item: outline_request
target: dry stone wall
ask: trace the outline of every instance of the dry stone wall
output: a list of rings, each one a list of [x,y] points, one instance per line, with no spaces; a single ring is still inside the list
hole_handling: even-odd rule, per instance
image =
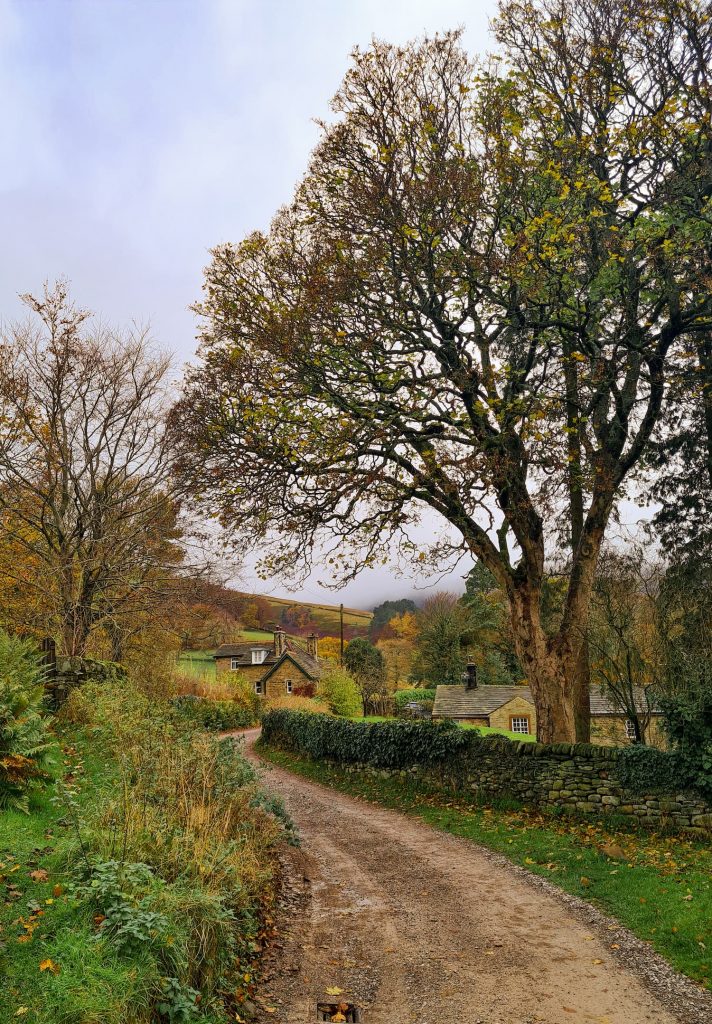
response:
[[[483,736],[475,730],[463,730],[454,725],[392,721],[367,723],[281,709],[265,713],[261,732],[266,743],[320,760],[393,778],[413,779],[460,794],[472,794],[484,800],[509,799],[530,807],[601,819],[611,815],[628,820],[631,825],[712,834],[712,806],[705,792],[687,788],[686,774],[673,754],[649,748],[633,747],[619,748],[586,744],[544,744],[513,741],[500,735]]]
[[[375,769],[367,765],[353,766],[386,777],[408,777],[439,786],[457,793],[470,792],[483,799],[511,798],[527,806],[598,818],[613,814],[630,820],[631,824],[653,829],[664,827],[701,834],[712,832],[712,807],[699,795],[690,791],[671,793],[653,789],[649,792],[635,792],[616,779],[616,763],[620,755],[618,749],[585,744],[562,744],[514,743],[493,737],[472,750],[439,766],[414,766],[409,770]]]

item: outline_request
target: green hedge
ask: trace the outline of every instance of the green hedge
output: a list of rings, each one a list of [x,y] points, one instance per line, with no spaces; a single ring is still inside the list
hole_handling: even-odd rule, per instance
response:
[[[264,741],[275,746],[305,754],[316,759],[328,759],[343,763],[359,763],[381,768],[407,768],[416,765],[442,764],[484,740],[474,731],[466,731],[449,722],[444,723],[392,721],[370,723],[340,719],[324,715],[277,709],[266,713],[263,719],[262,734]]]
[[[226,731],[243,728],[247,728],[257,724],[255,716],[251,709],[245,707],[234,701],[224,700],[220,701],[189,695],[183,695],[174,699],[173,703],[179,716],[185,720],[193,722],[211,731]]]
[[[696,791],[708,798],[710,794],[691,774],[684,760],[676,753],[664,752],[651,747],[633,746],[622,748],[602,747],[589,744],[554,744],[550,746],[516,741],[500,735],[482,735],[475,729],[465,730],[448,721],[442,722],[398,720],[370,723],[279,709],[267,713],[263,719],[262,736],[266,743],[320,760],[324,759],[343,764],[362,764],[384,769],[403,769],[418,765],[450,768],[469,760],[476,762],[479,754],[496,752],[503,774],[513,768],[521,774],[537,773],[535,763],[528,767],[521,761],[544,757],[548,754],[604,759],[610,762],[610,774],[623,786],[634,793]]]
[[[712,797],[712,774],[704,776],[701,771],[696,771],[678,750],[667,752],[648,746],[635,745],[618,749],[614,773],[619,782],[633,793],[649,793],[655,791],[660,791],[669,793],[687,789],[695,789],[707,798]]]

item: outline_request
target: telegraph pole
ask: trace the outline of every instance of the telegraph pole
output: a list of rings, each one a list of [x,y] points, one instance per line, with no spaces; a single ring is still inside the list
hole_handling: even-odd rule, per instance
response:
[[[340,605],[340,666],[343,667],[344,659],[344,613],[343,615],[344,607],[342,602]]]

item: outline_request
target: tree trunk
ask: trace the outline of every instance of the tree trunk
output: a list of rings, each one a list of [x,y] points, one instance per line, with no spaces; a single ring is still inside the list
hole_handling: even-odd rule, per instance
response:
[[[584,522],[581,425],[577,364],[571,357],[571,352],[569,347],[566,352],[569,357],[564,363],[566,399],[568,465],[568,483],[570,510],[570,545],[573,558],[581,540]],[[577,742],[590,742],[590,664],[587,638],[584,636],[575,666],[573,679],[574,697],[574,711]]]
[[[85,609],[80,606],[73,605],[65,610],[63,618],[64,624],[62,631],[62,645],[61,654],[66,657],[81,657],[85,655],[91,630],[90,619]]]
[[[525,671],[535,705],[537,720],[537,739],[543,743],[566,742],[577,742],[574,698],[574,666],[579,655],[578,649],[572,657],[571,648],[558,636],[552,639],[546,635],[540,620],[540,591],[525,581],[516,592],[510,607],[512,629],[516,652]]]
[[[584,635],[574,669],[573,683],[574,697],[574,712],[576,728],[576,742],[590,742],[591,729],[590,706],[590,666],[588,641]]]

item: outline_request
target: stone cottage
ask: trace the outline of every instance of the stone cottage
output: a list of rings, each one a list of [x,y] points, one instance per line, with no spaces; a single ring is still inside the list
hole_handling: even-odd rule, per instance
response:
[[[294,694],[307,684],[316,685],[322,673],[317,651],[317,636],[312,633],[306,639],[305,649],[292,639],[288,639],[285,632],[279,629],[274,632],[272,643],[249,643],[223,644],[215,651],[214,658],[217,676],[232,672],[238,673],[252,683],[255,693],[263,697],[274,699]]]
[[[536,735],[537,722],[533,699],[529,687],[516,685],[441,685],[437,687],[432,715],[433,719],[448,719],[505,730],[522,735]],[[633,726],[624,713],[596,686],[592,686],[590,696],[591,718],[591,741],[602,745],[623,746],[633,741],[635,734]],[[661,714],[656,708],[649,712],[642,689],[636,698],[636,704],[642,713],[650,716],[646,741],[653,746],[665,746],[661,729]]]

